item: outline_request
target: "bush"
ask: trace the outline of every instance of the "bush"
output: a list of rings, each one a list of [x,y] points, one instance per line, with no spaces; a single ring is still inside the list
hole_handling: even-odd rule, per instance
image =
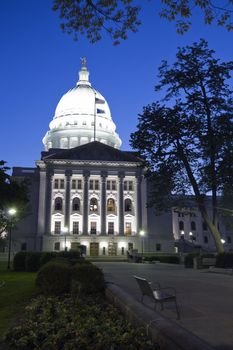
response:
[[[66,293],[70,291],[71,279],[71,266],[67,260],[55,260],[49,262],[42,266],[37,275],[36,282],[36,286],[41,293],[45,295],[60,295]]]
[[[151,262],[154,261],[159,261],[165,263],[175,264],[179,264],[180,262],[180,257],[175,255],[155,255],[153,256],[145,257],[144,260],[147,261]]]
[[[59,255],[55,252],[43,252],[41,253],[40,262],[40,267],[41,267],[51,260],[56,258]]]
[[[40,263],[41,253],[39,252],[27,252],[25,260],[25,270],[28,272],[33,272],[38,271],[40,267]]]
[[[18,326],[8,331],[5,338],[8,348],[16,350],[43,349],[76,349],[74,350],[93,349],[150,350],[155,350],[159,348],[148,339],[142,327],[132,327],[131,325],[119,311],[118,309],[103,300],[98,302],[92,297],[80,300],[74,300],[67,296],[62,298],[56,297],[47,298],[40,296],[34,299],[26,309],[26,314],[24,320],[19,323]]]
[[[193,268],[193,260],[194,258],[199,256],[199,253],[190,253],[186,255],[184,259],[184,264],[186,268]]]
[[[73,267],[72,272],[72,295],[89,295],[101,293],[105,290],[105,285],[104,276],[102,272],[99,268],[92,264],[87,263],[89,264],[84,263],[80,264],[78,263]]]
[[[25,261],[27,254],[27,252],[24,252],[23,251],[16,253],[16,255],[14,257],[13,263],[13,267],[14,271],[25,271]]]
[[[216,267],[225,268],[233,268],[233,253],[221,253],[216,256]]]
[[[62,257],[72,260],[79,260],[80,258],[80,252],[75,250],[71,250],[69,251],[62,251],[58,253],[59,258],[60,257]]]

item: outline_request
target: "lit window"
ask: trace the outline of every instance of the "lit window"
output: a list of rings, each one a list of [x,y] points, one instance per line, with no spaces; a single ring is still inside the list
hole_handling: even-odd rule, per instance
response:
[[[131,223],[130,222],[126,222],[125,225],[125,234],[127,235],[131,235],[132,231]]]
[[[79,190],[83,189],[82,188],[82,180],[78,179],[77,184],[78,191]]]
[[[59,180],[57,179],[55,179],[54,184],[54,188],[57,189],[59,188]]]
[[[72,180],[72,189],[76,189],[76,180]]]
[[[111,198],[107,200],[107,211],[110,212],[115,212],[115,203],[114,199]]]
[[[91,198],[90,203],[90,211],[93,212],[97,212],[98,210],[98,202],[96,198]]]
[[[90,180],[89,185],[89,189],[92,190],[99,190],[99,180]]]
[[[133,181],[124,181],[124,190],[127,191],[133,191]]]

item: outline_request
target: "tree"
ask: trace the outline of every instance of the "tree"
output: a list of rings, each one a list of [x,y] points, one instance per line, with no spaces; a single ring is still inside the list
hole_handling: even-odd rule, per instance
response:
[[[233,68],[233,62],[221,62],[214,57],[214,51],[209,49],[207,42],[202,39],[200,42],[183,48],[179,48],[176,57],[176,62],[170,67],[165,60],[159,69],[159,83],[155,90],[165,90],[165,97],[162,102],[156,102],[143,108],[143,112],[139,117],[139,122],[136,132],[131,135],[131,145],[138,150],[149,168],[148,175],[153,184],[154,188],[152,201],[159,209],[163,208],[165,203],[173,203],[171,193],[178,195],[190,194],[194,195],[198,207],[204,220],[213,236],[218,253],[224,250],[221,241],[221,237],[218,227],[218,193],[222,192],[226,186],[232,184],[233,164],[230,160],[233,152],[233,110],[232,91],[227,83]],[[212,218],[210,217],[205,199],[210,192],[211,196]]]
[[[64,32],[74,35],[76,41],[80,35],[85,35],[90,42],[94,43],[101,39],[103,30],[111,36],[115,45],[119,44],[121,40],[127,39],[128,32],[136,32],[141,23],[140,18],[140,11],[141,9],[136,0],[53,0],[53,10],[59,12],[60,19],[62,20],[61,27]],[[160,16],[170,21],[175,21],[177,32],[181,34],[185,33],[191,25],[191,21],[192,13],[196,8],[200,9],[203,14],[205,24],[211,24],[216,21],[218,25],[223,26],[229,31],[233,29],[233,24],[230,17],[233,13],[233,0],[226,0],[224,5],[218,6],[219,2],[216,0],[160,0],[162,6],[160,12]]]
[[[16,223],[22,216],[25,210],[26,206],[28,202],[28,185],[27,181],[23,181],[19,183],[13,180],[7,172],[10,168],[5,166],[6,162],[4,161],[0,161],[0,235],[10,226],[8,225],[14,226]],[[8,212],[9,208],[13,208],[17,209],[17,215],[13,218],[10,219]]]

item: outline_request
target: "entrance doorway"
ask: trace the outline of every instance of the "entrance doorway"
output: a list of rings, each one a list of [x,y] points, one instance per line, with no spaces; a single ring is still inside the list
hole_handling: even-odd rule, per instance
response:
[[[108,249],[108,255],[111,256],[116,256],[117,254],[117,243],[111,242],[109,242]]]
[[[90,256],[98,256],[99,254],[99,243],[93,242],[91,243],[90,244]]]

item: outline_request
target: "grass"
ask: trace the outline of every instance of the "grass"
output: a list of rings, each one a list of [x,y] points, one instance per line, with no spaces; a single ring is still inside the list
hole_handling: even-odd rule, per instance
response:
[[[28,303],[34,292],[34,285],[36,273],[24,272],[16,272],[6,269],[8,263],[0,261],[0,282],[3,281],[5,282],[4,286],[0,287],[0,341],[2,340],[4,335],[8,328],[16,322],[24,307]]]

